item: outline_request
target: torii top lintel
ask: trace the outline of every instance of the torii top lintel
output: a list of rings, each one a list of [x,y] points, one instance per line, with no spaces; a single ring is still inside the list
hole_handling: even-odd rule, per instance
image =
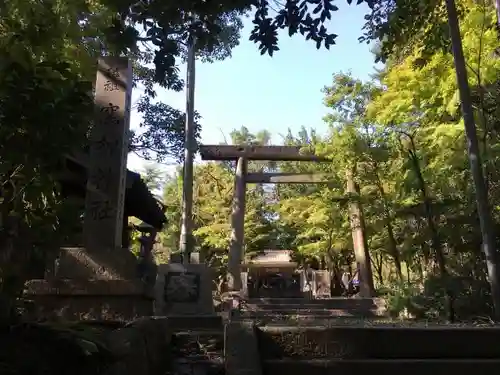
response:
[[[282,161],[306,161],[325,162],[329,161],[327,158],[307,153],[299,146],[246,146],[224,145],[201,145],[199,148],[202,160],[215,160],[219,161],[236,160],[241,157],[245,157],[249,160]]]

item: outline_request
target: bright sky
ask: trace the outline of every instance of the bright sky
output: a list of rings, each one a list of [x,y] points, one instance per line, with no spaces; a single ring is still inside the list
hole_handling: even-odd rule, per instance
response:
[[[196,84],[195,107],[202,117],[202,144],[218,144],[233,130],[245,125],[252,133],[265,129],[272,133],[274,143],[281,144],[280,134],[286,134],[288,128],[295,132],[303,126],[316,129],[320,134],[325,131],[326,127],[322,120],[327,111],[323,104],[322,87],[330,84],[332,74],[342,71],[346,72],[351,71],[354,76],[361,79],[369,79],[369,75],[374,71],[374,58],[370,51],[370,46],[357,41],[364,23],[363,17],[367,12],[367,6],[347,5],[345,0],[337,3],[339,10],[333,14],[332,20],[328,26],[329,31],[338,34],[337,44],[331,47],[329,51],[325,49],[317,50],[314,42],[305,40],[300,34],[290,38],[286,32],[281,33],[279,40],[280,50],[272,57],[260,55],[256,44],[248,40],[252,26],[250,19],[246,19],[239,46],[233,50],[232,58],[211,64],[196,63]],[[158,99],[178,109],[185,110],[185,92],[175,92],[160,90]],[[140,171],[146,163],[134,154],[129,154],[128,167],[133,170]],[[140,116],[132,112],[131,127],[136,128],[140,122]],[[133,92],[133,103],[137,98],[140,92]],[[181,74],[185,75],[185,66],[181,66]]]

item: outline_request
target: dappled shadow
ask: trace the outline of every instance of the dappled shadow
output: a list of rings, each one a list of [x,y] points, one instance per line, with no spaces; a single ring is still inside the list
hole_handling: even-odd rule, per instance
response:
[[[24,323],[15,326],[1,327],[0,334],[0,365],[2,374],[46,374],[61,375],[70,373],[75,375],[100,374],[114,361],[114,356],[99,344],[93,352],[86,352],[82,346],[82,342],[78,340],[78,335],[73,335],[67,327],[54,327],[45,325]],[[85,337],[89,340],[92,333],[87,328]]]
[[[453,310],[454,316],[457,321],[488,321],[492,315],[493,309],[488,281],[474,277],[457,275],[451,276],[446,282],[440,277],[436,275],[428,277],[420,289],[417,285],[403,286],[387,292],[388,307],[388,311],[391,316],[396,317],[402,314],[406,314],[415,319],[447,320],[449,317],[449,312],[446,303],[445,286],[453,293]]]

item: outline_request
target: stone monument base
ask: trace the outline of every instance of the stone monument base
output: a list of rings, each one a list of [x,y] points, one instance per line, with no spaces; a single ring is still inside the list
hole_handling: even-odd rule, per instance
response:
[[[28,301],[27,311],[36,319],[96,320],[131,320],[139,317],[152,315],[154,302],[150,287],[137,278],[137,258],[126,249],[90,249],[79,247],[65,247],[60,249],[59,253],[47,262],[45,279],[39,279],[31,280],[26,283],[23,297]]]
[[[131,320],[141,317],[153,315],[154,300],[142,281],[112,280],[79,280],[59,279],[57,280],[31,280],[26,283],[23,295],[26,302],[25,308],[27,316],[35,320]]]
[[[62,247],[59,252],[59,263],[58,270],[54,270],[54,263],[55,259],[52,259],[47,266],[47,269],[58,278],[67,279],[124,280],[134,280],[137,276],[137,258],[127,249],[115,248],[117,249],[89,249],[82,247]]]
[[[213,279],[210,269],[204,264],[190,264],[173,263],[158,265],[157,277],[155,287],[155,316],[182,315],[213,315],[215,312],[212,295]]]

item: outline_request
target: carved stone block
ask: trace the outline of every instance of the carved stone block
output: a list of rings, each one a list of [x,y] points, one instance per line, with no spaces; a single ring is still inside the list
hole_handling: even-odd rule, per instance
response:
[[[200,276],[198,273],[188,272],[170,272],[164,275],[165,280],[164,289],[164,301],[167,303],[196,303],[200,296]]]
[[[158,272],[155,287],[155,315],[159,316],[176,315],[209,315],[214,313],[214,308],[212,296],[212,284],[213,280],[211,271],[205,264],[189,264],[172,263],[158,265]]]

